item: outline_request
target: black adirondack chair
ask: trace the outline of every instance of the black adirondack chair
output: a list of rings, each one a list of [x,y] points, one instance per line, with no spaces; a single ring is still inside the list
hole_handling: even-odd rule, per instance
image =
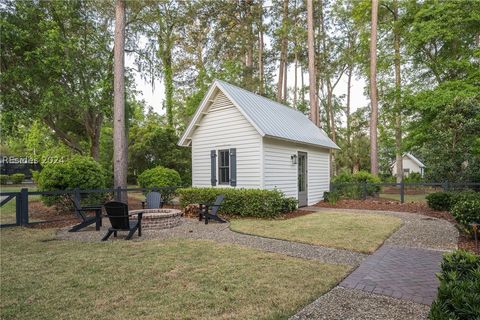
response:
[[[130,216],[134,214],[129,214],[128,205],[124,203],[120,202],[113,201],[105,204],[104,206],[111,224],[111,226],[108,230],[107,234],[102,238],[102,241],[106,241],[113,233],[115,238],[117,235],[117,231],[127,231],[129,232],[125,240],[130,240],[136,231],[138,230],[138,236],[141,237],[141,223],[143,212],[138,212],[136,221],[130,221]]]
[[[202,221],[202,219],[205,219],[205,224],[208,224],[209,219],[214,220],[221,223],[224,223],[228,222],[220,217],[219,217],[217,213],[224,199],[224,195],[223,194],[219,195],[218,195],[214,203],[215,204],[199,204],[199,221]]]
[[[160,193],[158,192],[152,192],[154,191],[147,193],[145,201],[142,201],[142,209],[151,209],[162,208],[163,206],[163,201]]]
[[[102,225],[102,205],[86,206],[81,207],[76,201],[72,200],[76,216],[82,221],[80,223],[74,226],[68,232],[76,232],[94,223],[96,224],[95,229],[98,231]],[[95,212],[95,217],[90,217],[85,214],[89,212]]]

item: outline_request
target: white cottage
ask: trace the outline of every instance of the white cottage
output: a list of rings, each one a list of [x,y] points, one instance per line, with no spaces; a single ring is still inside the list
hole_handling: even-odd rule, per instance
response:
[[[416,173],[420,173],[423,178],[424,175],[425,165],[418,159],[416,157],[409,153],[405,153],[402,157],[402,164],[403,168],[404,176],[408,176],[409,174],[414,172]],[[397,168],[396,161],[392,164],[392,172],[395,177]]]
[[[192,186],[197,187],[224,187],[228,186],[244,188],[279,189],[288,196],[297,198],[300,206],[312,205],[323,199],[323,193],[329,190],[330,178],[330,150],[339,148],[327,136],[324,131],[317,127],[302,113],[294,109],[225,82],[216,80],[212,85],[201,103],[180,140],[179,146],[192,146]]]

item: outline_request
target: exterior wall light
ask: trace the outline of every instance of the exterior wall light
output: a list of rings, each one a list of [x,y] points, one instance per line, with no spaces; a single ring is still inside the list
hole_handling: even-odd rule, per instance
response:
[[[297,164],[297,155],[295,154],[296,155],[291,155],[291,161],[293,165]]]

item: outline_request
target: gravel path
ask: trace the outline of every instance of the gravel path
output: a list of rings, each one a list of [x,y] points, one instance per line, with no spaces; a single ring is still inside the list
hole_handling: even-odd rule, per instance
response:
[[[319,319],[332,320],[336,319],[349,320],[357,319],[366,320],[408,320],[427,319],[429,310],[429,306],[375,294],[353,289],[348,289],[337,287],[319,298],[291,318],[291,320],[310,319]]]
[[[195,219],[184,219],[181,225],[171,229],[157,230],[146,230],[142,232],[142,237],[138,238],[136,235],[131,239],[134,241],[143,241],[149,239],[185,238],[211,240],[220,242],[237,244],[254,248],[266,251],[278,253],[301,258],[316,260],[327,263],[348,265],[354,267],[358,266],[367,256],[366,254],[358,253],[345,250],[329,248],[313,245],[260,237],[238,233],[230,230],[228,224],[221,224],[212,222],[207,225]],[[95,231],[94,227],[90,226],[76,233],[69,233],[67,228],[59,230],[57,234],[58,238],[66,240],[91,241],[98,242],[105,233],[108,226],[108,221],[104,218],[104,225],[100,231]],[[114,240],[113,235],[109,241],[116,241],[125,237],[126,233],[119,233],[118,239]]]

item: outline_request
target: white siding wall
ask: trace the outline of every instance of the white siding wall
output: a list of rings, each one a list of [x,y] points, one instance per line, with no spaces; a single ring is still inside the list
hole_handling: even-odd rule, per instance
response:
[[[298,194],[297,177],[297,165],[293,165],[291,161],[291,155],[297,154],[299,150],[307,153],[308,185],[308,204],[312,205],[323,199],[323,192],[328,191],[330,182],[329,165],[329,151],[325,149],[307,146],[270,138],[264,138],[263,142],[264,162],[263,166],[264,174],[264,189],[272,189],[276,188],[284,192],[287,196],[297,198]]]
[[[256,130],[245,118],[223,93],[219,92],[215,97],[212,104],[194,132],[192,138],[192,186],[211,186],[211,174],[210,151],[216,149],[237,148],[237,187],[242,188],[261,188],[261,137]],[[217,163],[217,181],[218,179],[218,161]],[[223,187],[226,185],[221,185],[218,187]]]
[[[403,169],[410,169],[409,173],[415,172],[423,174],[422,173],[422,168],[416,163],[406,156],[404,156],[403,159],[402,164],[403,162]],[[392,173],[395,177],[396,175],[396,162],[395,162],[392,168]],[[404,173],[405,176],[408,176],[408,173]]]

